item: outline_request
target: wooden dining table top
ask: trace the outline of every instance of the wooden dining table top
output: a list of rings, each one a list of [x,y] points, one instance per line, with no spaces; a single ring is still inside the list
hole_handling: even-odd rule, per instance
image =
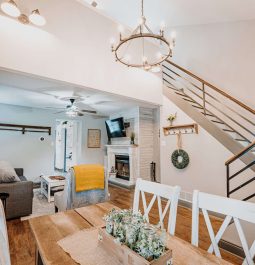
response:
[[[78,265],[57,243],[60,240],[72,234],[81,230],[93,227],[103,227],[104,225],[103,216],[113,208],[117,209],[118,208],[109,202],[106,202],[88,206],[51,215],[38,217],[29,219],[30,226],[35,238],[36,245],[44,265]],[[168,248],[173,251],[173,265],[207,265],[216,264],[229,265],[230,263],[211,254],[199,248],[193,246],[188,242],[174,236],[169,235],[167,242]]]

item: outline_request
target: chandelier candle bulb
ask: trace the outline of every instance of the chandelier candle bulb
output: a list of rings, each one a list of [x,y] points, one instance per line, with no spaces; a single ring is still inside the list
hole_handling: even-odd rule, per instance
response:
[[[121,33],[121,35],[124,31],[124,27],[121,25],[119,25],[118,28],[119,33]]]

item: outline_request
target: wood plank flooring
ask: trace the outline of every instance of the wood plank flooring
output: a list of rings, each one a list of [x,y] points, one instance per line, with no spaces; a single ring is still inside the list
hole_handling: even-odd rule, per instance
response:
[[[7,222],[9,239],[11,256],[12,265],[35,265],[35,243],[27,221],[22,222],[18,219],[19,220],[12,220]],[[177,236],[189,242],[191,238],[191,210],[187,208],[183,207],[179,207],[178,210],[176,230],[176,236]],[[110,201],[117,206],[121,208],[131,208],[133,200],[133,192],[123,189],[115,187],[110,186],[109,188],[111,195]],[[207,249],[210,243],[209,236],[203,219],[201,215],[200,222],[200,239],[199,246],[204,249]],[[223,258],[235,264],[242,264],[242,259],[225,251],[221,251]],[[150,217],[150,223],[157,223],[158,219],[157,207],[155,203],[151,212]],[[212,218],[213,229],[214,228],[216,232],[220,226],[222,221],[216,218]],[[150,200],[149,195],[146,199]]]

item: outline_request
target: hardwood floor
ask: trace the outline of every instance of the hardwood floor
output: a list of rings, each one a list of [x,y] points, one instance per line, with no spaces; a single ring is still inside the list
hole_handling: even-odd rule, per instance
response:
[[[35,265],[35,245],[33,237],[29,227],[28,221],[21,222],[18,218],[18,220],[12,220],[7,222],[11,256],[12,265]],[[187,208],[183,207],[179,207],[178,210],[176,230],[176,236],[177,236],[189,242],[191,238],[191,210]],[[128,208],[132,207],[133,197],[133,192],[123,189],[111,186],[109,189],[111,194],[111,198],[110,199],[112,203],[121,208]],[[206,226],[201,215],[200,218],[200,239],[199,246],[204,249],[208,249],[210,242],[209,237]],[[235,264],[242,264],[242,259],[232,254],[225,251],[221,251],[223,258]],[[151,212],[150,217],[150,223],[158,223],[158,216],[157,207],[155,203]],[[216,232],[220,226],[222,221],[216,218],[212,218],[213,229],[214,228]],[[150,200],[150,196],[147,196],[147,199]]]

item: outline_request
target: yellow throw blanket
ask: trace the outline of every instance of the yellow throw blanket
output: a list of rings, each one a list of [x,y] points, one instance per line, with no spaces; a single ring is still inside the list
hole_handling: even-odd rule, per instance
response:
[[[83,165],[78,165],[73,167],[75,173],[76,191],[77,192],[79,192],[89,190],[100,189],[104,189],[104,167],[101,165],[93,165],[85,164]]]

